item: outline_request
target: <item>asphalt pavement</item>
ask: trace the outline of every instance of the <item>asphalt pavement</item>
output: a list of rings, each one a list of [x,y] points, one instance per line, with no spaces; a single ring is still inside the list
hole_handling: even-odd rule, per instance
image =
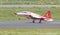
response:
[[[56,20],[51,22],[47,21],[49,22],[45,21],[42,21],[42,23],[40,23],[37,21],[34,23],[32,23],[32,20],[0,20],[0,28],[60,28],[60,20]]]

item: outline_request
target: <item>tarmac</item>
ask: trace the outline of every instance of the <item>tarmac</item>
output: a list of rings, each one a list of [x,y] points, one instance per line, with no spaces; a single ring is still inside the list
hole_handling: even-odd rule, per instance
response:
[[[56,20],[51,22],[47,21],[42,21],[42,23],[40,23],[37,21],[34,23],[32,23],[32,20],[0,20],[0,28],[60,28],[60,20]]]

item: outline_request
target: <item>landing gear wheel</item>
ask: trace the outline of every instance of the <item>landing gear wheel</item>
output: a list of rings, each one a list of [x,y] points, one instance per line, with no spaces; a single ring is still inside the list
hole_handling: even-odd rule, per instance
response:
[[[43,22],[41,21],[44,20],[44,18],[40,18],[40,19],[39,23]]]
[[[35,20],[33,18],[33,23],[35,23]]]
[[[40,24],[41,22],[41,18],[39,22]]]

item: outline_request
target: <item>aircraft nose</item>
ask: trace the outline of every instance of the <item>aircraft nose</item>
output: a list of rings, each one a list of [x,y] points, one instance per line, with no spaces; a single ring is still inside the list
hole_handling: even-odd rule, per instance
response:
[[[15,15],[17,15],[15,11],[14,14]]]

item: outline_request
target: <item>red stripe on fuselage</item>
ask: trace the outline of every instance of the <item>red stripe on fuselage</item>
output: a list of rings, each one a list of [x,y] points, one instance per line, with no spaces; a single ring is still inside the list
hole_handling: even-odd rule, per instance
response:
[[[28,18],[33,19],[33,17],[32,16],[28,14],[24,14],[24,16]]]

